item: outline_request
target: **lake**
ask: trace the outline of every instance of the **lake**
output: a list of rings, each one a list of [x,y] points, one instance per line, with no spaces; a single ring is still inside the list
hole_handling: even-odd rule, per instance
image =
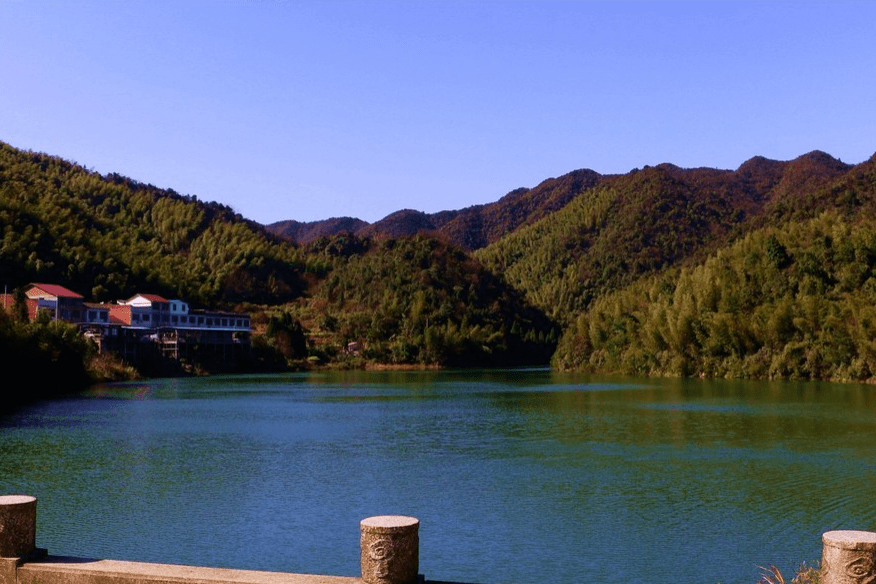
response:
[[[620,378],[557,374],[546,370],[504,371],[332,372],[158,380],[97,386],[83,396],[32,405],[0,419],[0,494],[29,494],[38,497],[37,545],[60,555],[352,576],[359,576],[358,521],[373,515],[402,514],[420,518],[420,571],[429,579],[474,583],[755,583],[759,565],[776,564],[788,575],[801,561],[821,558],[821,533],[834,529],[876,530],[876,386],[816,383]]]

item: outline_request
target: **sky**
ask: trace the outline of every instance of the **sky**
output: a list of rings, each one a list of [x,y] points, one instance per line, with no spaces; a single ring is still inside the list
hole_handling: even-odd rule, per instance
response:
[[[786,161],[818,149],[849,163],[860,163],[876,153],[876,1],[699,2],[400,0],[383,1],[179,0],[0,0],[0,140],[18,148],[56,155],[104,174],[114,172],[205,201],[217,201],[262,224],[285,220],[312,221],[350,215],[372,223],[401,208],[434,212],[496,201],[510,191],[585,167],[609,175],[668,161],[679,166],[734,169],[755,155]]]

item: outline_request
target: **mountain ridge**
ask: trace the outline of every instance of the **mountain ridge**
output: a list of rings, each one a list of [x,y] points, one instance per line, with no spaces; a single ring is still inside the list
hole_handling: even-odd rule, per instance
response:
[[[278,221],[264,225],[267,231],[302,246],[319,238],[343,233],[371,237],[395,237],[424,234],[441,238],[468,251],[484,248],[516,230],[563,208],[573,199],[600,185],[615,183],[635,174],[657,169],[679,179],[742,199],[748,198],[749,206],[757,207],[758,200],[772,193],[787,204],[794,190],[810,189],[809,181],[822,184],[853,167],[820,150],[815,150],[787,161],[774,160],[758,155],[751,157],[734,170],[703,167],[684,168],[668,162],[633,170],[624,174],[602,174],[589,169],[580,169],[555,177],[547,178],[533,188],[523,187],[512,190],[494,202],[432,213],[409,209],[398,210],[373,223],[350,217],[334,218],[303,223],[292,220]]]
[[[289,330],[264,342],[277,346],[287,359],[404,365],[544,364],[552,352],[556,368],[640,374],[711,375],[876,380],[876,268],[876,156],[853,166],[817,150],[783,162],[754,155],[734,170],[683,168],[667,162],[611,176],[584,169],[544,180],[535,187],[515,189],[493,203],[430,214],[405,208],[372,225],[342,216],[317,225],[287,221],[285,229],[314,241],[297,246],[227,208],[114,175],[102,175],[55,157],[19,151],[0,142],[0,273],[13,288],[31,281],[53,281],[105,301],[142,290],[227,306],[245,303],[286,321]],[[349,355],[349,342],[361,348],[360,355]]]

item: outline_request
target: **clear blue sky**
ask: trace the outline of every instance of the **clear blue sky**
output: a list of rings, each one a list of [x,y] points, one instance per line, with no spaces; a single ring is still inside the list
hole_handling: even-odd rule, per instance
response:
[[[611,174],[668,161],[681,166],[735,168],[755,154],[786,161],[817,148],[854,164],[876,153],[876,2],[659,2],[368,1],[190,0],[156,1],[0,0],[0,139],[16,147],[58,155],[103,173],[116,172],[207,201],[216,200],[261,223],[352,216],[373,222],[403,207],[432,212],[494,201],[513,189],[584,167]]]

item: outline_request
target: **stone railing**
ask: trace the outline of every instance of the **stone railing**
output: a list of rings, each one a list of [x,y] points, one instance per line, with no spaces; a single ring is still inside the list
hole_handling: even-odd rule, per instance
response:
[[[364,519],[360,523],[361,577],[326,576],[213,568],[76,558],[48,555],[47,551],[36,547],[36,498],[22,495],[0,496],[0,584],[419,584],[425,583],[424,577],[419,574],[419,520],[404,516],[381,516]],[[823,549],[820,584],[870,584],[876,582],[876,533],[867,531],[829,531],[822,535]]]
[[[360,523],[361,555],[361,577],[326,576],[199,567],[107,560],[97,560],[49,555],[47,551],[36,547],[36,497],[20,495],[0,496],[0,584],[414,584],[426,582],[419,573],[419,520],[404,516],[381,516],[364,519]]]
[[[821,584],[869,584],[876,581],[876,533],[867,531],[830,531],[823,534],[823,551],[821,569]]]

